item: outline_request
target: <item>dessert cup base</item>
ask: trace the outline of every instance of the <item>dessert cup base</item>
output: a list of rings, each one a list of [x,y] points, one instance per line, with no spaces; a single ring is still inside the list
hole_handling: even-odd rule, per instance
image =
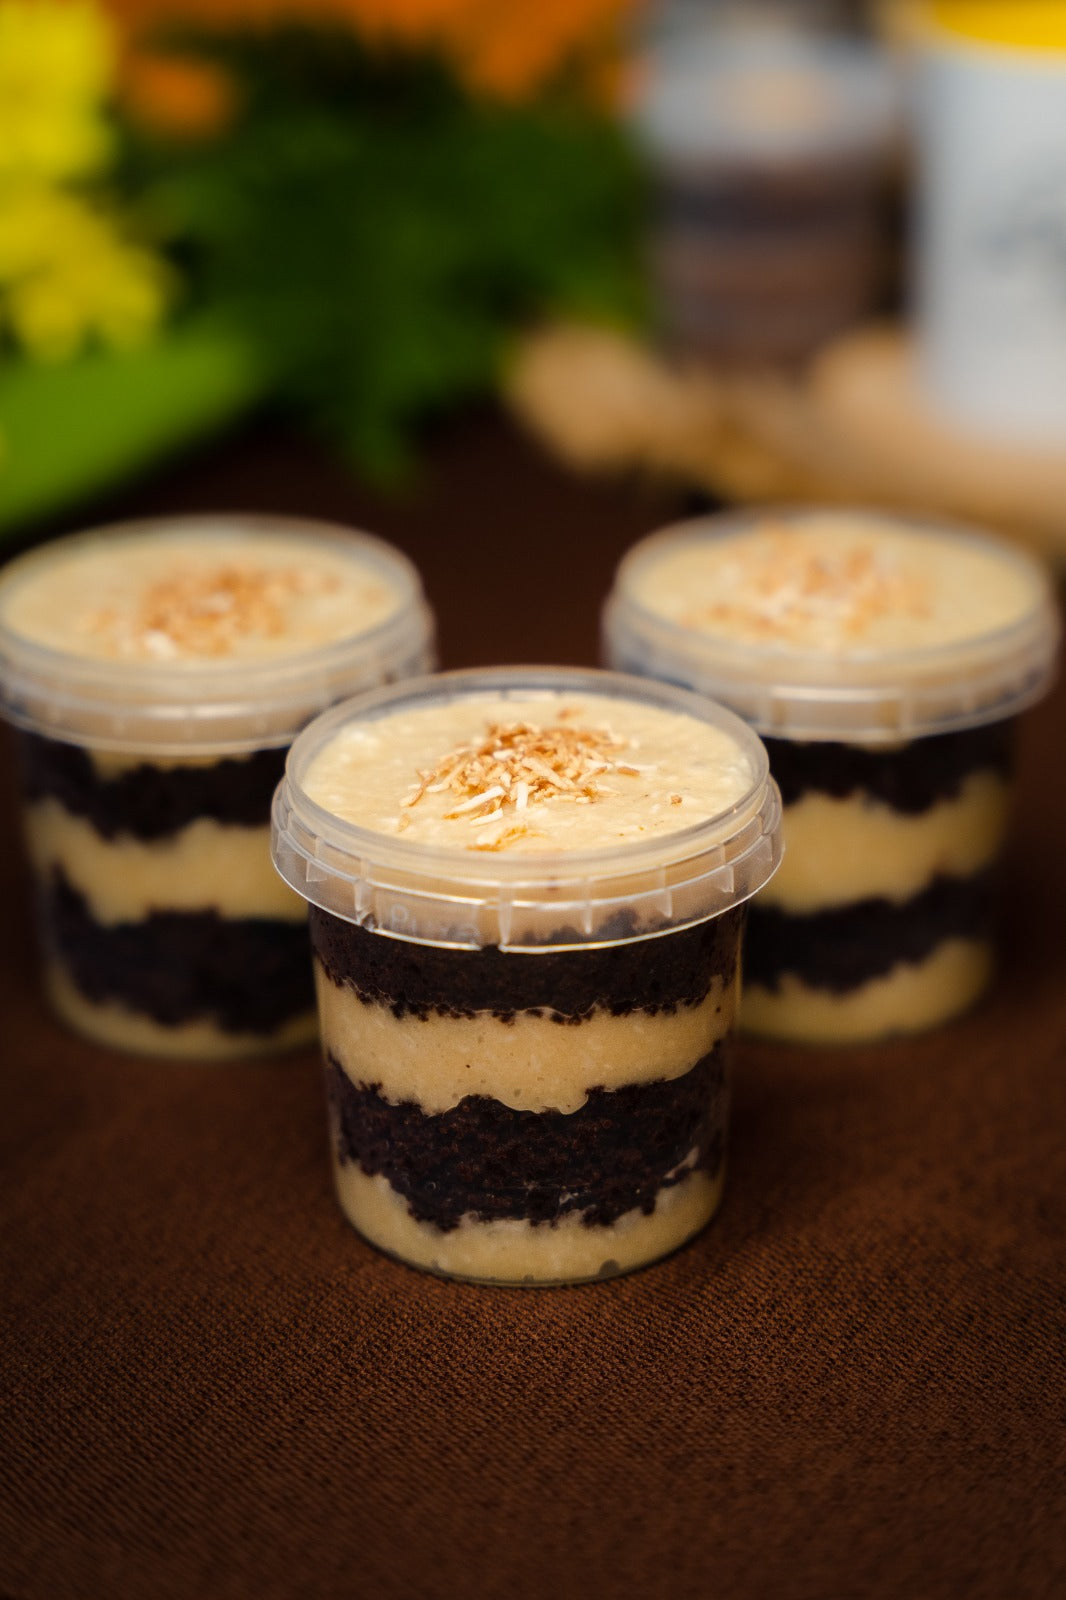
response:
[[[557,1287],[602,1280],[642,1268],[674,1252],[702,1230],[719,1208],[725,1181],[724,1165],[713,1179],[703,1172],[695,1172],[661,1194],[653,1214],[633,1210],[608,1227],[586,1227],[575,1212],[556,1223],[531,1224],[520,1220],[466,1221],[446,1233],[411,1216],[406,1202],[381,1175],[369,1176],[354,1165],[334,1166],[338,1201],[347,1219],[364,1239],[401,1263],[450,1279],[503,1287]]]
[[[100,1045],[132,1054],[211,1061],[277,1054],[311,1045],[318,1036],[317,1013],[303,1013],[267,1035],[230,1032],[205,1019],[169,1026],[113,1001],[95,1002],[80,994],[63,970],[54,963],[45,969],[44,984],[49,1003],[62,1022],[76,1033]]]
[[[774,991],[756,983],[744,986],[739,1025],[744,1033],[799,1044],[859,1044],[916,1033],[941,1025],[969,1010],[985,991],[993,975],[994,955],[989,943],[954,939],[942,944],[921,964],[901,964],[886,974],[843,994],[809,987],[791,974],[784,974]]]

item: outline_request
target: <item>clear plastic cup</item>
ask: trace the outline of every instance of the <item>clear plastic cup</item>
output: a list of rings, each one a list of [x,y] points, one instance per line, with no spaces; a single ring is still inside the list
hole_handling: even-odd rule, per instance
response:
[[[861,511],[808,509],[715,515],[671,527],[635,546],[622,562],[604,612],[604,654],[610,665],[683,684],[729,705],[763,735],[784,803],[785,865],[751,909],[741,1025],[757,1033],[806,1042],[869,1040],[933,1027],[971,1006],[988,984],[994,965],[995,872],[1007,824],[1013,738],[1017,715],[1045,692],[1052,673],[1060,623],[1043,567],[1023,551],[983,533]]]
[[[284,881],[309,901],[338,1198],[346,1217],[373,1244],[407,1263],[449,1276],[506,1284],[575,1282],[629,1271],[670,1252],[704,1227],[718,1206],[722,1185],[738,957],[746,903],[778,865],[779,800],[760,741],[737,717],[683,691],[611,674],[544,667],[452,673],[356,699],[321,716],[295,741],[273,809],[273,857]]]
[[[284,1049],[313,1039],[316,1023],[303,902],[279,883],[269,858],[269,810],[290,740],[319,710],[351,693],[431,668],[433,624],[415,571],[398,551],[369,535],[283,518],[217,515],[114,526],[53,542],[10,563],[0,574],[0,711],[15,725],[23,786],[25,831],[34,878],[46,987],[55,1009],[69,1025],[98,1042],[137,1052],[210,1058]]]

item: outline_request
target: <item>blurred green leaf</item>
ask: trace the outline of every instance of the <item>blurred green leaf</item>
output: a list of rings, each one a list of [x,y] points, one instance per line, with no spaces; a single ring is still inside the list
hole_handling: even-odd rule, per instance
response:
[[[64,364],[46,365],[11,359],[0,364],[0,533],[53,513],[142,471],[162,458],[234,421],[263,395],[268,379],[245,339],[214,322],[197,321],[176,325],[149,346],[127,353],[93,351]]]
[[[640,248],[644,193],[636,157],[622,130],[608,118],[559,97],[512,105],[472,98],[429,59],[369,56],[352,36],[295,32],[205,45],[241,78],[242,114],[225,137],[198,148],[143,144],[130,152],[131,171],[159,234],[172,240],[193,296],[221,313],[276,365],[278,393],[300,419],[342,444],[364,470],[383,478],[402,470],[416,425],[425,417],[493,387],[515,330],[551,315],[579,316],[633,325],[646,310]]]

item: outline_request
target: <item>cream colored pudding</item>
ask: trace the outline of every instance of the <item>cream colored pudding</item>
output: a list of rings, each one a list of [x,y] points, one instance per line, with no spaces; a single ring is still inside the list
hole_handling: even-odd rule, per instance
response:
[[[918,962],[898,961],[886,974],[869,979],[840,994],[803,981],[788,971],[772,986],[750,980],[744,990],[743,1025],[750,1033],[813,1044],[843,1044],[877,1040],[900,1034],[914,1034],[940,1025],[970,1008],[985,990],[994,972],[994,947],[989,940],[949,938],[936,945],[931,955]]]
[[[1033,558],[989,536],[855,512],[813,510],[694,521],[645,540],[624,560],[604,618],[610,664],[680,681],[726,701],[763,733],[784,799],[785,862],[752,909],[741,1025],[774,1036],[814,1042],[870,1039],[932,1027],[972,1005],[994,968],[989,887],[1007,827],[1010,792],[1009,730],[1014,717],[1046,689],[1059,629],[1046,575]]]
[[[1038,574],[989,543],[965,544],[933,532],[906,529],[884,519],[814,515],[799,523],[771,519],[741,535],[679,543],[645,565],[640,576],[640,603],[651,613],[690,629],[743,645],[762,646],[779,655],[808,651],[841,663],[862,655],[907,653],[966,643],[1023,621],[1042,592]],[[920,674],[929,664],[913,658],[897,665],[905,673]]]
[[[964,883],[990,871],[998,859],[1007,829],[1010,793],[1007,777],[998,771],[977,769],[961,779],[954,797],[931,804],[918,814],[906,814],[860,791],[841,798],[809,789],[784,808],[783,829],[788,846],[780,870],[762,892],[754,915],[758,942],[760,915],[771,908],[792,917],[796,943],[809,940],[811,916],[843,910],[866,901],[904,907],[939,879]],[[785,970],[772,987],[749,975],[743,994],[742,1023],[749,1032],[822,1044],[866,1040],[929,1029],[970,1008],[985,989],[994,971],[993,941],[971,929],[938,937],[922,959],[900,959],[867,980],[832,991]]]
[[[163,906],[176,911],[191,911],[208,905],[229,919],[267,917],[303,922],[305,905],[274,873],[264,874],[264,856],[269,865],[269,826],[231,826],[203,816],[161,838],[142,840],[130,835],[106,840],[86,818],[71,815],[61,803],[49,797],[25,809],[24,823],[31,865],[40,877],[48,878],[57,868],[85,899],[94,920],[104,926],[141,921]]]
[[[137,1053],[217,1059],[306,1045],[317,1036],[312,989],[290,970],[305,965],[306,906],[271,870],[268,821],[223,821],[210,814],[195,814],[182,824],[140,836],[136,817],[102,831],[100,813],[107,814],[109,783],[89,751],[82,793],[33,793],[23,808],[23,826],[29,860],[37,883],[48,969],[47,991],[65,1022],[97,1041]],[[205,937],[210,939],[217,962],[269,963],[261,974],[241,974],[241,990],[280,983],[279,961],[289,970],[288,987],[302,999],[296,1009],[260,1011],[251,997],[241,1001],[241,1016],[224,1016],[208,998],[198,1003],[196,969],[202,960]],[[169,758],[161,768],[148,759],[124,767],[140,783],[152,782],[172,794],[191,776],[190,806],[197,807],[196,786],[210,764],[198,757],[187,764]],[[87,976],[98,962],[82,961],[76,946],[91,938],[98,956],[112,969],[104,993]],[[61,933],[57,897],[78,899],[80,928]],[[122,959],[133,939],[149,972],[123,978]],[[178,992],[171,1004],[180,1014],[158,1014],[152,996],[156,987]],[[257,803],[261,814],[269,808],[269,779]],[[189,978],[183,983],[173,963],[188,962]],[[25,756],[28,771],[47,758]],[[181,942],[180,919],[186,919],[189,935]],[[274,757],[279,776],[284,751]]]
[[[709,1220],[721,1196],[728,1097],[725,1051],[735,1025],[742,904],[754,884],[746,852],[758,834],[768,850],[756,877],[763,882],[775,859],[759,812],[767,799],[764,753],[737,719],[691,713],[683,696],[607,693],[617,678],[544,672],[574,687],[475,692],[481,674],[458,675],[464,691],[414,695],[360,715],[326,717],[296,745],[275,810],[275,860],[314,902],[311,925],[332,1122],[336,1189],[343,1211],[365,1237],[403,1260],[445,1274],[501,1283],[567,1283],[630,1270],[680,1246]],[[297,855],[303,803],[321,839],[308,834]],[[352,867],[366,878],[366,895],[352,884]],[[723,889],[705,898],[717,871]]]
[[[303,903],[272,871],[268,811],[288,743],[302,724],[343,693],[425,669],[430,663],[430,625],[416,577],[398,552],[364,535],[281,519],[217,516],[130,525],[52,543],[10,564],[0,575],[0,683],[6,714],[19,726],[25,781],[24,829],[37,884],[50,997],[63,1019],[99,1042],[142,1053],[223,1057],[307,1043],[317,1030]]]
[[[750,794],[756,776],[751,757],[728,731],[687,716],[616,699],[544,694],[523,699],[471,696],[444,706],[416,707],[345,728],[314,758],[303,781],[307,796],[342,821],[434,847],[530,853],[585,850],[663,839],[727,812]]]
[[[88,660],[167,664],[177,670],[221,662],[252,663],[296,655],[377,627],[398,611],[403,592],[342,547],[317,547],[307,537],[259,537],[225,522],[198,521],[191,527],[122,536],[121,545],[108,538],[90,539],[54,558],[38,560],[35,570],[0,594],[0,624],[25,641]]]
[[[915,896],[938,875],[963,879],[990,868],[999,855],[1008,821],[1009,786],[1005,777],[994,771],[977,770],[962,778],[954,797],[935,802],[917,814],[905,814],[889,804],[861,793],[838,798],[810,789],[786,807],[785,825],[788,848],[779,871],[762,893],[761,902],[795,914],[807,914],[871,898],[900,903]]]
[[[713,1179],[697,1171],[663,1192],[651,1214],[633,1208],[609,1228],[588,1228],[577,1213],[569,1213],[550,1226],[505,1219],[482,1222],[470,1216],[449,1233],[417,1223],[388,1181],[349,1165],[336,1169],[337,1193],[342,1210],[359,1232],[380,1249],[408,1263],[442,1275],[484,1283],[546,1285],[605,1279],[637,1269],[669,1254],[703,1230],[720,1205],[725,1179],[724,1166]]]
[[[948,794],[916,811],[902,811],[861,786],[878,778],[857,770],[854,787],[844,795],[819,790],[818,746],[808,748],[806,788],[789,797],[783,812],[786,869],[753,909],[741,1022],[748,1031],[812,1043],[862,1041],[924,1031],[970,1008],[984,991],[994,969],[990,879],[1006,832],[1009,802],[1008,772],[1004,766],[971,769],[965,733],[953,736],[959,747]],[[881,757],[880,774],[891,773],[892,755]],[[921,751],[922,741],[915,741],[909,759]]]
[[[734,1029],[738,998],[735,976],[713,975],[703,1000],[659,1014],[631,1010],[618,1016],[599,1006],[573,1026],[546,1026],[542,1008],[532,1007],[504,1020],[486,1007],[469,1016],[421,1015],[416,1027],[384,1006],[353,1003],[349,990],[332,982],[318,963],[317,982],[322,1035],[335,1059],[355,1082],[373,1083],[390,1104],[415,1103],[429,1116],[451,1110],[469,1095],[487,1096],[515,1110],[574,1112],[586,1104],[590,1084],[614,1090],[636,1082],[679,1078]]]

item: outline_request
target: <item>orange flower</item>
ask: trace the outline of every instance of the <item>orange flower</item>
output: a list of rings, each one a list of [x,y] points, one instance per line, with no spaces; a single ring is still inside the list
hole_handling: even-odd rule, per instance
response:
[[[235,90],[232,80],[221,70],[206,62],[134,46],[127,51],[121,67],[119,89],[123,101],[134,118],[146,126],[177,138],[209,138],[223,129],[231,120],[235,105]]]
[[[629,9],[618,0],[537,0],[536,4],[503,5],[497,0],[467,0],[466,5],[453,6],[443,44],[473,86],[508,98],[519,97],[532,90],[569,64],[582,69],[602,59],[616,41],[616,31],[622,11]]]
[[[618,53],[622,20],[635,9],[636,0],[108,0],[111,9],[138,32],[157,24],[182,23],[221,28],[259,27],[292,21],[341,23],[352,27],[372,44],[440,50],[472,88],[512,99],[534,93],[556,74],[573,68],[593,89],[607,81],[603,65]]]

